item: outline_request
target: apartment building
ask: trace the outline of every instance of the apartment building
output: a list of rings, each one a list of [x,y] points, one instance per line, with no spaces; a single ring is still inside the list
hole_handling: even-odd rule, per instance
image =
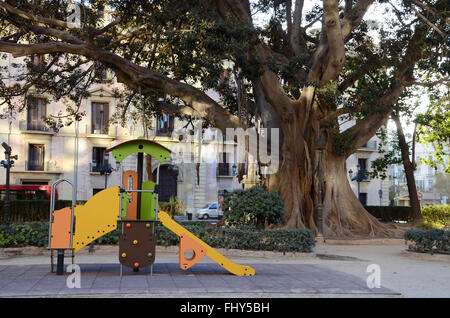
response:
[[[417,166],[414,174],[418,196],[421,206],[441,204],[448,204],[449,195],[450,189],[444,187],[436,186],[437,178],[448,178],[444,171],[444,165],[439,165],[436,169],[430,166],[421,163],[420,158],[425,158],[429,156],[430,152],[432,153],[432,147],[418,143],[416,144],[415,159]],[[400,206],[410,206],[410,200],[408,191],[406,178],[402,164],[398,165],[392,165],[389,170],[390,193],[391,191],[392,204]]]
[[[379,139],[375,136],[374,136],[347,159],[346,163],[349,174],[348,175],[349,181],[355,194],[363,205],[376,206],[385,206],[389,205],[389,181],[378,178],[372,178],[367,174],[370,170],[371,164],[372,161],[380,157],[378,150]],[[358,191],[358,181],[354,180],[359,168],[361,175],[365,177],[359,182],[359,194]]]
[[[121,84],[115,80],[113,74],[109,74],[110,83],[101,82],[92,85],[89,90],[90,97],[82,100],[80,111],[86,114],[79,123],[64,127],[56,132],[48,128],[43,118],[51,114],[56,114],[60,111],[64,112],[66,108],[64,101],[53,101],[51,97],[31,89],[26,99],[26,107],[21,113],[8,113],[6,109],[0,109],[1,114],[8,114],[0,120],[0,142],[6,142],[11,146],[13,155],[19,155],[10,174],[11,184],[51,184],[58,179],[65,178],[73,181],[77,179],[77,200],[88,200],[92,195],[108,186],[121,184],[120,170],[112,158],[105,157],[105,149],[123,141],[140,137],[145,134],[141,122],[130,121],[123,127],[118,124],[108,125],[109,119],[114,112],[118,102],[113,91],[121,88]],[[159,175],[160,181],[160,201],[168,201],[172,196],[179,198],[184,204],[187,211],[192,212],[208,203],[215,201],[220,190],[230,190],[243,187],[237,180],[234,160],[225,152],[221,152],[220,146],[230,141],[217,140],[213,130],[208,130],[196,138],[198,132],[202,131],[193,126],[201,127],[201,122],[196,121],[192,127],[192,138],[188,141],[180,142],[180,132],[186,132],[185,123],[170,115],[161,114],[150,121],[149,138],[162,144],[176,154],[160,165]],[[59,198],[68,200],[72,199],[72,189],[69,183],[62,183],[58,186]],[[122,170],[136,169],[136,159],[131,156],[122,163]],[[21,63],[20,59],[10,57],[0,63],[9,68],[11,63]],[[111,174],[101,174],[106,160],[111,165]],[[4,184],[7,170],[2,168],[0,172],[0,184]],[[157,160],[152,161],[152,174],[156,177]],[[7,84],[11,85],[12,75]],[[202,160],[195,160],[196,156]]]

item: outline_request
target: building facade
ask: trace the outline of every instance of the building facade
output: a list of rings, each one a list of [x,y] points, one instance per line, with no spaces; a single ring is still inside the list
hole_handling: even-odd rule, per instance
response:
[[[122,89],[112,76],[111,83],[95,83],[89,90],[90,98],[83,99],[79,110],[86,113],[80,122],[63,127],[56,132],[48,128],[44,121],[45,116],[65,111],[67,105],[62,101],[53,101],[51,97],[31,90],[26,97],[26,106],[22,112],[10,113],[5,109],[0,110],[2,114],[8,114],[0,120],[0,142],[5,142],[11,146],[13,155],[19,155],[10,173],[10,184],[45,184],[50,185],[56,180],[65,178],[76,182],[77,192],[77,200],[87,200],[97,192],[109,186],[122,184],[119,166],[105,155],[105,149],[127,140],[138,138],[144,136],[144,129],[141,122],[130,121],[124,126],[107,123],[114,112],[118,102],[113,93],[114,89]],[[225,189],[229,190],[242,188],[242,184],[238,183],[232,159],[219,148],[229,142],[218,139],[213,130],[202,131],[200,121],[195,122],[186,139],[185,123],[165,113],[152,119],[148,131],[149,138],[172,150],[173,156],[160,165],[159,173],[160,183],[160,201],[167,201],[172,197],[176,197],[183,202],[186,211],[191,212],[217,200],[218,192]],[[58,187],[59,199],[72,200],[72,187],[67,183],[61,183]],[[131,156],[121,163],[123,171],[136,168],[136,158]],[[107,160],[112,170],[110,174],[101,174]],[[5,183],[6,169],[0,169],[0,185]],[[152,174],[156,178],[157,161],[152,159]],[[8,58],[3,63],[21,63],[21,59]],[[185,139],[179,138],[184,134]]]

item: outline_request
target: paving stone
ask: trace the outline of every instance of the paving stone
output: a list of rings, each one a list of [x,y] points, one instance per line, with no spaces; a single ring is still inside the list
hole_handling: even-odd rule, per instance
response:
[[[304,293],[319,294],[323,293],[356,294],[396,294],[387,288],[372,289],[368,288],[365,281],[353,275],[347,274],[324,266],[312,264],[255,264],[256,275],[240,277],[232,275],[216,264],[212,263],[200,263],[185,271],[180,269],[178,263],[155,263],[152,276],[149,270],[144,269],[136,273],[129,269],[124,269],[122,278],[120,275],[120,264],[81,264],[81,288],[68,288],[66,282],[69,274],[58,276],[54,273],[49,273],[48,265],[22,266],[10,266],[0,265],[0,296],[14,296],[27,295],[42,296],[49,295],[126,294],[177,294],[214,292],[227,293]]]

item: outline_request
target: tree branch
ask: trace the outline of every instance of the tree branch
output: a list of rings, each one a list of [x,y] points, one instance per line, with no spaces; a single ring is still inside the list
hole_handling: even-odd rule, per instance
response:
[[[446,36],[436,25],[432,23],[423,15],[414,8],[414,6],[411,6],[413,10],[421,19],[425,21],[425,23],[435,30],[435,31],[445,39],[446,37]]]
[[[0,8],[4,9],[8,12],[14,15],[39,24],[40,25],[49,25],[55,27],[68,28],[67,22],[56,19],[51,19],[34,15],[21,10],[14,7],[8,4],[1,0],[0,4]]]
[[[179,98],[192,107],[196,112],[196,114],[207,120],[212,124],[223,131],[227,128],[235,128],[241,126],[237,117],[232,114],[222,107],[205,93],[190,85],[173,80],[159,73],[137,65],[117,55],[88,44],[81,45],[58,42],[52,42],[33,44],[20,44],[4,41],[0,41],[0,51],[11,53],[15,57],[35,54],[56,53],[67,53],[84,56],[92,60],[98,61],[103,63],[114,71],[119,81],[136,91],[141,87],[144,94],[153,91],[164,93]]]
[[[295,6],[293,16],[292,31],[290,35],[290,40],[291,46],[296,56],[299,56],[307,51],[306,42],[304,38],[303,38],[301,25],[302,19],[303,8],[304,0],[295,0]]]
[[[343,92],[361,78],[368,73],[375,69],[378,64],[378,59],[375,57],[371,57],[355,71],[348,77],[344,79],[345,80],[341,82],[338,87],[339,91]]]
[[[335,80],[338,76],[345,62],[345,49],[340,20],[337,0],[324,0],[323,2],[325,23],[329,51],[328,56],[328,61],[322,81],[327,82],[331,80]]]
[[[375,0],[359,0],[352,8],[352,9],[346,12],[343,19],[341,24],[342,28],[342,35],[345,42],[348,40],[353,30],[361,23],[362,19],[370,6]]]

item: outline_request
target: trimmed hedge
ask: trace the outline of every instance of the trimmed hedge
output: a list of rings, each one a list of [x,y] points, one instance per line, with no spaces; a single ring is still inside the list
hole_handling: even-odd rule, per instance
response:
[[[412,216],[411,207],[395,206],[365,206],[366,210],[374,216],[384,222],[404,221],[411,222],[412,220]]]
[[[417,229],[410,229],[405,232],[405,245],[410,241],[414,244],[408,245],[408,249],[415,252],[428,253],[432,254],[437,253],[450,254],[450,231],[446,230],[438,229],[427,230]]]
[[[250,250],[257,250],[287,252],[302,252],[307,253],[312,252],[315,243],[313,233],[307,229],[281,230],[272,229],[262,230],[256,230],[255,228],[243,227],[232,228],[228,227],[216,227],[205,223],[197,222],[182,222],[183,226],[206,243],[215,248],[220,248]],[[0,247],[24,246],[28,245],[41,246],[47,246],[48,240],[48,222],[33,222],[22,224],[13,224],[9,227],[4,226],[0,226]],[[167,228],[158,223],[156,224],[157,244],[164,246],[173,246],[178,244],[179,238]],[[118,244],[119,240],[120,230],[117,229],[96,240],[96,244]]]
[[[16,223],[28,222],[43,221],[49,221],[50,200],[14,200],[10,202],[10,206],[9,221]],[[65,207],[71,206],[72,202],[71,200],[56,200],[55,203],[55,210],[61,209]],[[4,207],[5,201],[0,201],[0,222],[3,222],[4,211]],[[77,201],[77,204],[84,204],[86,201]]]

